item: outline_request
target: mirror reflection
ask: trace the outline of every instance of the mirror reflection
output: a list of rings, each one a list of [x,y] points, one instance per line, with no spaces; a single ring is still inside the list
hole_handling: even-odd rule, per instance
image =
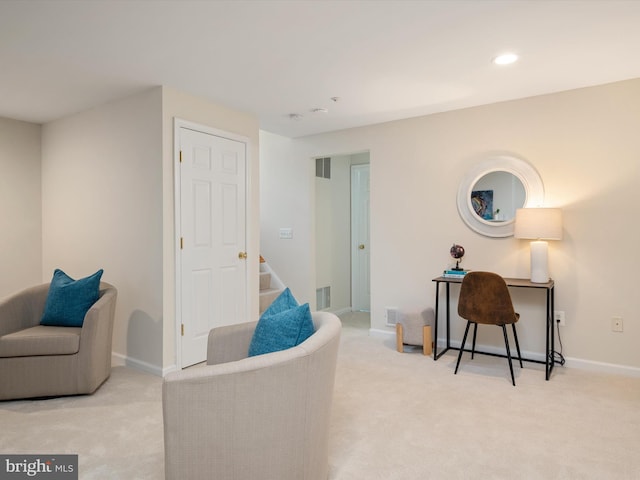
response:
[[[514,219],[516,209],[521,208],[526,204],[526,192],[522,181],[515,175],[506,171],[492,171],[479,178],[472,187],[470,197],[470,202],[475,214],[483,220],[490,222],[507,222]]]

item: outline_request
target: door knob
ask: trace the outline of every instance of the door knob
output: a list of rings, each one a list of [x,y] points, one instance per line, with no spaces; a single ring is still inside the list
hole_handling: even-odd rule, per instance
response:
[[[246,259],[247,257],[247,253],[245,252],[239,252],[238,257],[240,259]]]
[[[361,244],[357,247],[361,250],[365,249],[365,245],[363,244]]]

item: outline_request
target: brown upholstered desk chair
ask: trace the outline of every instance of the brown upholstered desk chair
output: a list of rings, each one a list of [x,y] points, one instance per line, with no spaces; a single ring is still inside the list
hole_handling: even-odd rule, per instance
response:
[[[474,329],[472,351],[472,359],[474,355],[477,330],[477,324],[484,324],[500,326],[503,331],[507,356],[513,385],[515,386],[515,382],[511,356],[506,328],[508,324],[512,325],[520,366],[523,367],[515,325],[519,318],[519,314],[515,312],[506,283],[502,277],[495,273],[478,271],[466,273],[461,286],[458,305],[458,315],[468,321],[464,334],[456,365],[455,373],[457,373],[470,325],[474,323]]]

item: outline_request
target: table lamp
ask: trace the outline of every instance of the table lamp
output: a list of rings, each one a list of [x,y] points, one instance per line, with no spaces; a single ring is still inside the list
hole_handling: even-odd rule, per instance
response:
[[[534,239],[530,244],[530,278],[532,283],[545,283],[549,281],[548,266],[548,244],[546,240],[562,240],[562,213],[560,209],[556,208],[522,208],[516,210],[514,233],[514,238],[525,239]]]

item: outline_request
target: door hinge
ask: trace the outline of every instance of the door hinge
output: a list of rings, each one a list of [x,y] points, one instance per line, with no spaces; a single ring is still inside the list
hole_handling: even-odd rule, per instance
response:
[[[182,251],[184,243],[183,240],[184,240],[183,237],[180,237],[180,248]]]
[[[181,324],[181,336],[184,336],[184,324]]]
[[[182,152],[180,149],[179,154],[179,163],[182,163],[183,160],[182,156]]]

